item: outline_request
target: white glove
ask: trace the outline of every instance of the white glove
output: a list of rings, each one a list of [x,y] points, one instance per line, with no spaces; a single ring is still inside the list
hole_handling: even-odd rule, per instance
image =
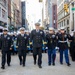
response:
[[[59,47],[55,47],[55,49],[59,49]]]

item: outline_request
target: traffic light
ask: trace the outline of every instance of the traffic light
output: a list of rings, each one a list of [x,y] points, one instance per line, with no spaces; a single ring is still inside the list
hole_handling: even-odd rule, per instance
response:
[[[44,0],[39,0],[39,2],[42,2]]]
[[[68,11],[68,4],[64,4],[64,9],[67,13]]]

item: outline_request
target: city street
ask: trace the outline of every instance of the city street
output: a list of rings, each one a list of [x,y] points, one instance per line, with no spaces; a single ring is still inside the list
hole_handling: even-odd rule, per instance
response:
[[[6,64],[6,69],[4,70],[0,69],[0,75],[75,75],[75,62],[72,62],[71,60],[71,67],[66,66],[66,65],[65,61],[63,65],[61,65],[59,63],[59,56],[57,53],[56,66],[48,66],[47,61],[47,54],[43,54],[43,62],[42,67],[44,68],[40,69],[39,70],[38,66],[33,64],[33,61],[32,54],[28,54],[27,57],[26,65],[27,66],[23,67],[19,65],[19,61],[17,56],[12,56],[11,67],[8,67]],[[1,54],[0,56],[0,64],[1,62]]]
[[[0,50],[0,75],[75,75],[75,0],[0,0],[0,48],[2,51],[2,55]],[[47,53],[43,53],[42,56],[42,66],[41,63],[41,56],[42,50],[44,51],[48,50],[48,55]],[[39,55],[38,62],[38,66],[36,63],[36,57],[37,53]],[[56,50],[58,50],[60,51],[60,55],[59,57],[59,53],[56,54]],[[28,52],[27,57],[26,56],[26,52],[30,51],[34,53],[32,54],[33,53],[29,53]],[[22,60],[21,55],[22,55],[24,59],[26,57],[26,63],[25,64],[25,59]],[[7,57],[7,63],[5,65],[6,58],[4,57]],[[68,48],[70,53],[69,54],[69,59],[68,56]],[[51,58],[53,62],[52,64],[54,65],[51,65]],[[13,55],[16,53],[17,54],[18,51],[18,55]],[[33,61],[33,56],[34,54],[34,59]],[[49,59],[49,64],[48,61],[48,57]],[[63,54],[64,52],[64,56],[63,58]],[[56,61],[55,63],[55,59],[56,57]],[[11,55],[12,52],[12,57]],[[19,54],[19,59],[18,57]],[[70,58],[70,63],[69,61]],[[61,61],[63,60],[64,62]],[[52,58],[51,56],[52,54]],[[71,58],[70,56],[71,54]],[[64,61],[63,59],[64,57]],[[65,61],[66,59],[66,63]],[[11,64],[10,62],[11,60]],[[7,56],[6,55],[7,53]],[[34,65],[35,64],[37,65]]]

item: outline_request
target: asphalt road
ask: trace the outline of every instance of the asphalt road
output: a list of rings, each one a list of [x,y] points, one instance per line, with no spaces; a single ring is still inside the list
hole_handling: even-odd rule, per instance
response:
[[[43,55],[42,64],[42,69],[38,68],[38,66],[33,64],[33,59],[32,54],[28,54],[26,60],[26,65],[27,66],[23,67],[19,65],[19,60],[17,55],[13,56],[12,55],[11,65],[9,68],[6,63],[6,69],[4,70],[3,71],[0,67],[0,75],[75,75],[75,62],[69,61],[71,62],[71,66],[69,67],[66,65],[65,60],[63,65],[60,65],[59,60],[59,55],[57,52],[56,65],[54,66],[50,65],[52,66],[48,66],[48,59],[47,54],[44,53]],[[0,64],[1,62],[1,54],[0,56]]]

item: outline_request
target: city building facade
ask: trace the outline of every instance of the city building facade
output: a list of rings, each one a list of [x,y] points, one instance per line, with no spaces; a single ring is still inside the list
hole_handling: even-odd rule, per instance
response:
[[[15,16],[16,24],[17,29],[18,28],[22,26],[22,20],[21,16],[22,18],[21,9],[21,0],[14,0],[15,5],[16,4]]]
[[[70,23],[70,27],[69,25],[70,31],[71,34],[74,30],[75,32],[75,0],[69,0],[70,13],[70,19],[69,17]]]
[[[57,0],[57,8],[58,12],[57,10],[58,20],[58,27],[60,30],[61,27],[65,27],[64,28],[67,33],[70,33],[71,28],[70,25],[70,12],[71,14],[70,10],[70,6],[72,5],[68,4],[68,7],[68,12],[65,12],[64,7],[65,2],[67,1],[67,3],[71,2],[69,1],[71,0]]]
[[[45,0],[43,9],[44,11],[44,13],[43,13],[45,17],[43,22],[46,26],[46,30],[47,29],[50,27],[55,27],[53,28],[57,29],[57,0]]]
[[[52,1],[50,0],[46,1],[49,3],[46,4],[48,4],[47,8],[48,6],[48,15],[47,15],[49,22],[48,20],[49,24],[49,27],[52,27]]]
[[[42,11],[42,25],[46,30],[47,28],[47,22],[46,24],[47,18],[46,17],[47,9],[46,4],[47,0],[43,0],[42,3],[43,6]]]
[[[0,0],[0,26],[5,27],[7,27],[7,22],[8,22],[7,18],[8,14],[8,0]]]
[[[22,20],[22,26],[26,28],[24,29],[28,29],[28,26],[26,18],[26,2],[24,1],[21,2],[21,6],[22,10],[21,8]]]
[[[12,25],[11,24],[11,0],[8,0],[8,26]]]
[[[15,27],[13,28],[18,28],[22,26],[21,23],[22,25],[21,21],[22,23],[21,18],[21,0],[11,0],[11,25]]]

